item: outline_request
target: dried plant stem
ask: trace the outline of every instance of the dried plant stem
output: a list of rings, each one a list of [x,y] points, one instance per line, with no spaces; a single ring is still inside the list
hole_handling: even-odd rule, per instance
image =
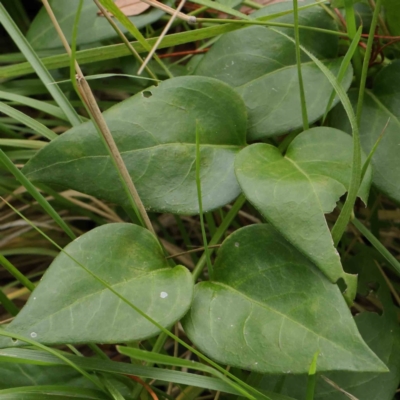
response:
[[[138,75],[140,75],[146,67],[149,61],[150,61],[158,47],[161,42],[167,33],[171,26],[174,21],[179,14],[181,9],[182,9],[186,1],[187,0],[181,0],[181,1],[174,13],[168,22],[151,50],[147,56],[144,62],[138,71]]]
[[[107,10],[102,6],[98,0],[93,0],[96,5],[112,27],[116,32],[124,43],[141,65],[143,65],[144,62],[142,58],[136,50],[131,44],[124,34],[119,28],[117,24],[114,21]],[[152,78],[157,80],[158,79],[156,75],[154,74],[148,66],[145,66],[146,71]]]
[[[133,208],[148,230],[156,236],[154,229],[132,180],[112,135],[108,127],[98,106],[95,98],[77,62],[75,61],[77,87],[80,95],[99,130],[105,143],[110,156],[116,168],[129,199]],[[68,54],[72,57],[72,52],[70,47],[47,0],[42,0],[51,20]]]

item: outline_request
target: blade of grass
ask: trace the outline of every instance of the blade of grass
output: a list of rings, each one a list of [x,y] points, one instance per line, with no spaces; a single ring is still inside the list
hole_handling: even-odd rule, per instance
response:
[[[215,234],[210,241],[209,245],[212,246],[216,245],[221,239],[228,228],[246,201],[246,198],[241,194],[237,199],[221,223],[217,230]],[[194,281],[196,282],[207,262],[207,257],[204,252],[192,273]],[[211,255],[215,249],[209,249],[209,255]]]
[[[83,369],[88,370],[125,375],[132,375],[159,381],[172,382],[177,384],[200,387],[211,390],[217,390],[231,394],[240,395],[240,393],[229,385],[220,379],[206,376],[167,369],[158,368],[120,362],[83,357],[79,357],[68,354],[63,355]],[[8,349],[0,349],[0,362],[24,363],[28,364],[54,366],[65,365],[65,362],[53,356],[41,351],[17,348],[15,349],[10,348]]]
[[[29,290],[32,292],[35,288],[35,285],[23,274],[2,254],[0,254],[0,263],[4,268],[6,270],[18,281]]]
[[[34,186],[25,176],[14,164],[0,148],[0,160],[4,165],[14,176],[26,189],[30,194],[39,204],[46,212],[64,231],[71,239],[77,238],[71,229],[64,220],[63,220],[49,203]]]
[[[45,126],[36,120],[30,117],[18,110],[0,101],[0,112],[1,112],[13,118],[19,122],[31,128],[38,134],[50,140],[56,139],[57,135]]]
[[[353,0],[344,0],[344,4],[345,8],[347,30],[350,40],[354,40],[357,31],[356,26],[356,20],[355,16]],[[362,82],[361,81],[362,68],[361,55],[357,47],[353,56],[354,67],[356,78],[358,83]]]
[[[4,330],[0,329],[0,336],[8,337],[14,339],[16,339],[29,344],[53,355],[63,361],[74,369],[90,381],[102,391],[104,392],[104,388],[97,379],[93,377],[69,359],[64,356],[59,352],[51,348],[41,344],[31,339],[25,337],[21,335],[14,333],[10,333]]]
[[[371,244],[386,260],[394,269],[400,276],[400,263],[372,233],[367,229],[363,223],[354,217],[351,222],[357,229]]]
[[[30,98],[30,97],[18,95],[10,92],[0,91],[0,98],[18,103],[32,108],[46,113],[62,120],[68,120],[63,112],[59,107],[49,104],[46,102]]]
[[[0,146],[15,147],[23,148],[36,149],[40,149],[46,146],[48,144],[45,142],[36,140],[16,139],[0,139]],[[0,107],[1,109],[1,104]]]
[[[361,179],[363,179],[368,168],[371,162],[372,158],[376,151],[381,141],[388,126],[390,121],[390,116],[382,131],[371,150],[366,160],[363,165],[361,177]]]
[[[314,396],[316,383],[316,379],[317,361],[319,354],[318,350],[314,355],[312,362],[310,366],[308,374],[307,387],[306,396],[306,400],[314,400]]]
[[[191,369],[204,372],[214,376],[218,378],[227,383],[229,383],[229,379],[222,373],[215,370],[215,369],[201,363],[192,360],[188,360],[146,351],[131,347],[117,346],[117,349],[119,353],[126,355],[132,358],[154,364],[160,364],[167,365],[184,368]],[[242,388],[235,384],[235,389],[241,392]]]
[[[98,0],[108,11],[112,13],[115,17],[133,36],[143,47],[147,51],[151,51],[151,46],[141,33],[136,27],[115,4],[112,0]],[[173,76],[170,71],[159,57],[155,55],[154,59],[166,73],[171,79]]]
[[[349,47],[343,59],[338,73],[337,78],[338,83],[341,83],[350,64],[361,37],[362,31],[362,27],[360,26]],[[330,110],[334,100],[336,94],[334,89],[332,93],[328,102],[325,113],[322,119],[322,124],[324,124],[326,118]]]
[[[181,0],[177,8],[165,26],[162,32],[158,38],[156,42],[148,54],[143,63],[140,67],[137,73],[138,73],[139,76],[147,66],[152,57],[154,57],[157,49],[160,44],[166,35],[171,26],[182,8],[185,4],[186,0]]]
[[[70,122],[72,126],[80,125],[81,121],[75,110],[70,104],[61,89],[56,85],[47,86],[54,81],[52,77],[40,59],[34,51],[29,43],[23,35],[7,12],[3,5],[0,2],[0,22],[11,37],[17,46],[26,58],[31,67],[37,74],[67,118]]]
[[[230,24],[225,20],[219,20],[218,25],[199,29],[167,35],[164,39],[159,48],[162,49],[207,39],[245,27],[245,23],[266,25],[264,21],[239,21],[229,20]],[[131,54],[124,44],[118,44],[114,45],[104,46],[91,49],[77,51],[76,55],[76,59],[81,65],[123,57]],[[34,70],[28,62],[8,66],[0,67],[0,79],[22,76],[32,73]],[[70,62],[69,54],[63,54],[46,57],[42,59],[43,64],[49,69],[55,69],[68,67]],[[300,29],[307,29],[344,37],[348,35],[341,32],[308,27],[299,26]],[[139,54],[148,51],[140,42],[131,42],[132,46]],[[157,38],[152,38],[147,41],[150,47],[156,42]],[[293,24],[277,24],[280,26],[293,28]],[[216,21],[212,19],[208,21]]]
[[[101,4],[98,0],[94,0],[95,3],[101,12],[102,14],[107,20],[114,30],[115,31],[132,54],[139,63],[141,65],[143,64],[143,60],[139,54],[132,46],[129,41],[124,34],[119,28],[118,26],[111,17],[107,11]],[[147,66],[145,67],[146,71],[149,75],[151,77],[157,81],[157,77],[151,69]]]
[[[201,164],[200,147],[200,127],[198,121],[196,121],[196,183],[198,200],[199,208],[199,215],[200,219],[202,236],[203,244],[205,251],[204,251],[206,258],[207,264],[210,280],[212,280],[213,276],[213,267],[211,261],[209,247],[208,249],[207,237],[205,229],[203,210],[202,203],[201,176],[200,175]]]
[[[47,235],[43,231],[8,202],[4,199],[0,197],[10,208],[30,225],[34,229],[54,246],[63,253],[92,277],[109,290],[126,304],[133,309],[140,315],[159,329],[163,333],[167,335],[216,369],[233,380],[232,385],[237,383],[251,392],[265,399],[269,399],[254,388],[248,387],[248,385],[234,375],[223,369],[216,363],[188,344],[177,336],[173,334],[149,316],[123,296],[105,281],[83,265],[62,248]],[[255,400],[254,396],[249,394],[246,390],[241,389],[241,394],[251,400]]]
[[[300,41],[299,27],[298,18],[298,0],[293,0],[294,22],[295,44],[296,61],[298,77],[300,98],[302,118],[303,124],[303,129],[304,131],[309,129],[308,117],[306,101],[301,66]]]
[[[19,309],[18,308],[6,295],[2,290],[0,287],[0,303],[4,308],[10,315],[15,316],[19,313]]]
[[[20,395],[20,397],[15,397],[16,400],[27,400],[26,395],[33,394],[37,394],[44,397],[48,394],[50,398],[58,399],[62,399],[65,394],[67,399],[92,399],[105,400],[110,399],[104,393],[97,390],[78,387],[57,385],[39,385],[35,386],[26,386],[0,390],[0,399],[12,399],[11,394]]]
[[[360,80],[360,86],[358,99],[357,103],[357,107],[356,116],[358,125],[360,124],[365,90],[366,83],[368,72],[369,64],[371,56],[373,43],[381,5],[381,0],[377,0],[376,3],[370,28],[367,42],[367,46],[365,52],[362,68]]]

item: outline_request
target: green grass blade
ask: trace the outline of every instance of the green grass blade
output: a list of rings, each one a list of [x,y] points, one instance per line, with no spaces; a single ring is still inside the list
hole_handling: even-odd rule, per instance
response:
[[[72,126],[80,125],[81,121],[75,110],[68,101],[61,89],[56,85],[49,85],[50,83],[54,83],[54,80],[40,59],[36,54],[29,43],[23,35],[7,12],[3,5],[0,2],[0,22],[11,37],[17,46],[26,58],[31,67],[37,74],[52,96],[64,113],[70,122]]]
[[[306,400],[314,400],[314,396],[316,383],[316,379],[317,361],[319,354],[319,352],[316,352],[314,356],[311,364],[309,369],[308,376],[307,385]]]
[[[0,303],[4,308],[6,311],[7,312],[13,316],[15,316],[18,314],[19,310],[17,306],[10,300],[2,290],[0,287]]]
[[[232,207],[223,220],[217,230],[215,234],[210,241],[209,245],[215,245],[219,242],[239,211],[246,201],[246,198],[241,194],[235,202]],[[196,281],[200,275],[203,269],[207,262],[206,254],[204,252],[192,273],[194,281]],[[211,255],[215,249],[209,249]]]
[[[14,176],[26,189],[31,195],[54,221],[64,230],[71,239],[75,239],[75,235],[71,229],[66,223],[58,214],[50,204],[41,194],[34,186],[25,176],[13,163],[0,148],[0,160],[4,165]]]
[[[379,16],[380,9],[381,5],[381,0],[377,0],[376,2],[372,20],[369,32],[366,51],[365,52],[360,81],[360,86],[357,107],[356,115],[357,119],[357,123],[360,124],[365,91],[365,87],[367,78],[370,59],[371,58],[372,48],[374,41],[374,37]]]
[[[356,19],[354,9],[354,0],[344,0],[346,19],[347,30],[350,40],[353,40],[355,37],[357,29],[356,28]],[[361,56],[357,47],[353,57],[354,68],[357,80],[359,83],[361,80],[361,73],[362,69]]]
[[[187,360],[151,352],[144,351],[136,348],[117,346],[117,350],[122,354],[129,356],[129,357],[143,361],[149,362],[153,364],[161,364],[184,368],[192,369],[208,373],[224,381],[229,384],[233,385],[234,388],[243,394],[243,389],[238,385],[234,384],[220,372],[216,371],[215,369],[201,363],[190,360]]]
[[[351,222],[357,229],[371,244],[386,260],[394,269],[400,276],[400,263],[372,233],[357,219],[353,218]]]
[[[371,150],[368,156],[363,165],[362,170],[361,179],[363,179],[368,168],[371,162],[372,158],[376,151],[383,137],[387,127],[388,126],[390,121],[390,116],[382,131]]]
[[[33,340],[20,335],[15,333],[11,333],[0,329],[0,336],[3,336],[19,340],[49,353],[57,357],[73,368],[102,390],[103,392],[103,388],[99,381],[77,365],[69,359],[67,358],[57,351],[51,348],[41,344]],[[31,335],[35,333],[33,331]]]
[[[184,385],[200,387],[206,389],[214,390],[237,395],[241,394],[229,385],[220,379],[211,377],[167,369],[158,368],[107,360],[102,360],[95,358],[79,357],[64,353],[64,356],[83,369],[87,370],[125,375],[134,375],[142,378],[174,383]],[[14,349],[10,348],[8,349],[0,349],[0,362],[10,362],[28,364],[54,366],[67,364],[55,356],[40,351],[17,348]]]
[[[0,139],[0,146],[15,147],[22,148],[35,149],[37,150],[42,148],[46,146],[48,144],[45,142],[36,140],[14,139]],[[0,107],[1,109],[1,104]]]
[[[51,115],[62,120],[67,120],[66,116],[60,108],[56,106],[49,104],[46,102],[30,98],[30,97],[18,95],[10,92],[0,91],[0,98],[18,103],[32,108],[47,113],[45,114]]]
[[[345,55],[342,62],[338,73],[337,78],[338,83],[341,83],[350,64],[361,37],[362,31],[362,27],[360,26],[350,45],[348,50]],[[324,115],[322,121],[323,124],[330,110],[335,97],[335,90],[333,90],[331,95]]]
[[[35,285],[26,277],[2,254],[0,254],[0,263],[4,268],[6,270],[16,279],[29,290],[32,292],[35,288]]]
[[[220,20],[223,24],[167,35],[158,48],[162,49],[212,38],[222,34],[237,30],[243,28],[245,23],[266,25],[268,23],[260,20],[248,21],[243,21],[233,20],[228,23],[224,20]],[[123,43],[115,45],[105,46],[96,48],[77,51],[76,58],[80,65],[113,59],[132,55]],[[27,62],[22,63],[9,66],[0,67],[0,79],[8,78],[26,75],[34,72],[33,67]],[[55,69],[69,67],[69,56],[64,54],[46,57],[42,59],[43,64],[49,69]],[[340,32],[303,26],[298,25],[300,29],[307,29],[345,37],[348,35]],[[142,53],[148,51],[140,42],[130,42],[138,53]],[[158,39],[157,37],[146,40],[150,47],[154,45]],[[284,27],[293,28],[294,24],[274,24]],[[212,18],[211,22],[216,22]]]
[[[242,13],[224,4],[209,0],[193,0],[192,2],[196,4],[198,4],[224,13],[238,18],[247,20],[251,20],[251,18],[245,14]]]
[[[50,140],[56,139],[57,135],[45,126],[36,120],[30,117],[18,110],[17,110],[10,106],[0,101],[0,112],[1,112],[13,118],[19,122],[31,128],[38,134]]]
[[[212,280],[213,274],[213,267],[211,261],[210,254],[208,246],[207,237],[205,229],[202,201],[201,179],[200,176],[201,163],[200,146],[200,128],[197,120],[196,122],[196,183],[198,199],[199,209],[199,214],[201,226],[202,237],[207,263],[210,280]]]
[[[299,27],[298,18],[298,0],[293,0],[294,21],[295,43],[296,62],[297,66],[298,77],[300,97],[302,117],[303,123],[303,129],[304,131],[309,129],[308,117],[306,101],[304,89],[304,84],[302,75],[301,64],[300,41]]]
[[[150,44],[136,27],[114,3],[112,0],[98,0],[108,11],[112,13],[115,17],[133,36],[143,47],[147,51],[151,51],[152,46]],[[171,79],[173,76],[167,67],[157,55],[154,55],[154,59],[167,74]]]

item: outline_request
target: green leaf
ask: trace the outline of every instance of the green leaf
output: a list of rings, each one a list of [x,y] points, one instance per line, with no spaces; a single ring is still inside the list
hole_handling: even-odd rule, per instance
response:
[[[350,299],[354,298],[356,278],[343,272],[339,255],[333,245],[333,241],[324,214],[332,212],[338,200],[347,190],[351,176],[352,154],[352,138],[343,132],[327,127],[313,128],[298,135],[289,145],[286,155],[282,155],[276,147],[266,144],[254,144],[242,150],[238,155],[235,162],[235,170],[240,185],[246,197],[261,213],[287,240],[306,256],[334,283],[342,277],[348,286],[346,295]],[[359,195],[366,204],[372,173],[369,169],[360,188]]]
[[[337,286],[331,283],[307,260],[277,233],[271,225],[260,224],[240,229],[227,238],[220,249],[214,268],[214,281],[197,283],[192,308],[182,321],[186,334],[200,350],[221,363],[263,373],[307,373],[314,354],[319,351],[318,371],[341,370],[386,372],[386,367],[366,345],[359,334],[344,300]]]
[[[383,4],[385,8],[385,15],[387,23],[389,27],[390,31],[393,36],[397,36],[400,35],[400,9],[398,0],[383,0]]]
[[[376,253],[365,247],[359,255],[350,259],[346,264],[346,269],[350,267],[351,272],[360,274],[360,281],[358,292],[363,295],[371,292],[371,286],[378,287],[377,294],[384,307],[383,315],[371,312],[363,312],[355,317],[356,324],[363,338],[368,345],[387,365],[391,372],[385,374],[369,373],[352,373],[345,371],[323,374],[342,389],[361,400],[392,400],[400,380],[400,359],[398,355],[400,351],[400,331],[397,320],[397,310],[392,301],[390,293],[384,280],[374,262],[374,258],[378,258]],[[281,393],[294,397],[299,400],[305,400],[305,386],[307,377],[290,375],[286,377],[283,388]],[[314,400],[343,400],[347,398],[319,376],[317,383],[315,396]],[[266,375],[261,382],[261,387],[267,390],[274,388],[279,377]]]
[[[63,252],[59,254],[48,269],[39,285],[34,291],[23,309],[7,327],[6,331],[29,337],[41,343],[53,344],[70,343],[112,343],[139,340],[159,334],[159,329],[141,316],[85,271]],[[118,223],[101,226],[81,236],[66,247],[65,252],[109,284],[115,290],[160,324],[166,327],[171,326],[185,314],[192,300],[192,279],[188,270],[181,266],[170,268],[159,244],[152,234],[143,228],[135,225]],[[7,347],[23,344],[15,343],[8,338],[1,338],[0,347]]]
[[[276,70],[237,88],[237,92],[241,95],[246,105],[249,117],[248,132],[247,138],[252,141],[280,135],[301,128],[303,124],[301,108],[297,68],[295,65]],[[328,106],[330,96],[332,92],[332,86],[321,70],[312,62],[302,63],[302,72],[309,124],[313,123],[323,116]],[[339,72],[342,59],[338,58],[331,62],[324,62],[325,66],[336,76]],[[342,84],[345,89],[349,88],[352,77],[352,69],[348,68],[346,72]],[[335,97],[332,105],[337,104],[339,97]]]
[[[279,135],[302,127],[302,120],[298,78],[294,43],[272,29],[259,26],[253,26],[223,35],[199,63],[194,73],[198,75],[209,76],[219,79],[235,87],[246,103],[249,115],[248,139],[253,140]],[[309,122],[314,122],[324,114],[332,88],[322,72],[310,62],[308,56],[302,53],[301,58]],[[321,59],[336,58],[338,46],[338,38],[332,35],[310,30],[301,30],[299,42]],[[299,11],[299,25],[310,26],[324,29],[337,30],[334,22],[324,10],[318,7],[315,7]],[[255,18],[273,14],[282,11],[292,9],[292,2],[285,2],[266,7],[250,15]],[[350,67],[344,76],[343,85],[347,90],[351,82],[352,72]],[[293,23],[293,15],[287,15],[273,20],[277,22]],[[339,70],[340,59],[327,64],[336,75]],[[293,36],[293,29],[279,28],[284,33]]]
[[[80,46],[119,37],[104,17],[97,15],[98,9],[93,0],[84,0],[84,4],[78,29],[77,45]],[[62,44],[45,9],[42,8],[33,21],[27,34],[27,38],[35,50],[44,50],[62,47]],[[80,0],[59,1],[57,0],[50,0],[49,3],[57,19],[64,34],[69,42],[71,42],[73,25],[75,14]],[[164,13],[163,11],[153,8],[146,12],[140,15],[128,18],[140,29],[158,20]],[[127,29],[121,26],[120,29],[127,34]]]
[[[196,142],[196,119],[202,128],[200,136],[201,147],[201,178],[204,212],[223,206],[238,196],[240,190],[233,171],[234,156],[245,145],[246,113],[242,99],[227,85],[210,78],[198,77],[180,77],[165,81],[157,87],[151,87],[105,112],[104,117],[116,141],[125,163],[146,208],[155,211],[191,214],[199,211],[195,176]],[[127,207],[128,201],[105,149],[92,123],[88,122],[65,133],[53,141],[28,162],[24,170],[29,179],[52,186],[71,188]]]
[[[400,204],[400,160],[398,151],[400,142],[400,61],[398,60],[382,70],[377,76],[372,90],[366,90],[365,93],[360,126],[360,139],[363,150],[367,154],[371,151],[382,132],[386,124],[388,123],[381,140],[372,158],[372,166],[374,171],[373,178],[373,184],[382,192]],[[346,115],[340,106],[332,110],[330,121],[331,125],[350,133],[351,131]],[[352,90],[349,93],[349,97],[355,109],[357,102],[357,92]]]
[[[89,386],[87,381],[77,372],[68,366],[42,366],[27,364],[19,364],[8,362],[0,362],[0,389],[6,389],[36,385],[65,385],[78,387]]]

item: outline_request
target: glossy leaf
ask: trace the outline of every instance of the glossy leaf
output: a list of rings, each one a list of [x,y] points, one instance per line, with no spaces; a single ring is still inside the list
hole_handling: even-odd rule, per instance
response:
[[[157,211],[189,214],[198,213],[198,202],[195,175],[196,120],[201,128],[200,140],[201,146],[201,179],[203,198],[203,210],[208,211],[222,206],[233,200],[241,192],[232,169],[236,153],[245,145],[246,113],[242,100],[228,85],[210,78],[198,77],[180,77],[165,81],[157,87],[151,87],[106,111],[104,115],[142,200],[146,208]],[[74,189],[118,204],[129,206],[128,200],[106,151],[92,123],[88,122],[63,134],[43,149],[25,166],[24,171],[29,179],[49,185]]]
[[[346,268],[350,266],[350,271],[360,274],[359,294],[365,295],[371,291],[371,286],[378,288],[377,294],[384,307],[383,315],[371,312],[363,312],[355,317],[355,321],[360,332],[365,341],[388,367],[391,371],[385,374],[369,373],[352,373],[345,371],[330,373],[325,375],[342,389],[361,400],[392,400],[400,380],[400,360],[398,356],[400,349],[400,330],[398,325],[396,308],[391,300],[390,293],[384,280],[374,262],[375,254],[366,247],[361,253],[346,263]],[[306,377],[290,375],[286,377],[281,393],[292,396],[299,400],[305,400],[305,391]],[[319,377],[317,383],[315,400],[345,400],[343,394]],[[281,377],[265,375],[261,382],[261,387],[267,390],[274,387]]]
[[[220,363],[264,373],[307,373],[314,354],[319,350],[318,371],[340,370],[385,372],[387,368],[366,345],[359,334],[344,300],[337,286],[331,283],[305,258],[278,234],[271,225],[260,224],[240,229],[227,238],[219,251],[214,268],[214,281],[197,283],[192,308],[183,320],[183,326],[188,336],[200,350]]]
[[[223,35],[199,63],[193,74],[215,77],[235,87],[246,103],[249,116],[248,139],[253,140],[279,135],[302,127],[302,122],[298,78],[294,43],[275,31],[261,26],[254,26]],[[302,52],[303,72],[308,115],[310,123],[315,121],[324,114],[332,88],[329,82],[317,67]],[[338,38],[333,35],[302,29],[300,37],[303,45],[321,59],[329,59],[337,56]],[[336,24],[322,8],[314,7],[299,12],[299,24],[324,29],[337,30]],[[292,1],[265,7],[250,16],[255,17],[262,17],[281,11],[292,9]],[[337,59],[327,65],[337,75],[341,60]],[[351,67],[347,72],[342,85],[347,89],[352,79]],[[273,20],[277,22],[293,23],[293,14]],[[293,36],[293,29],[279,28],[287,34]]]
[[[342,268],[339,255],[334,247],[333,242],[324,214],[332,212],[338,200],[347,190],[351,176],[352,154],[351,136],[332,128],[320,127],[303,132],[294,139],[283,156],[276,147],[266,144],[254,144],[241,151],[235,160],[235,169],[238,180],[246,197],[279,232],[302,253],[306,256],[334,283],[342,277],[348,286],[347,297],[353,299],[355,292],[355,277],[345,274]],[[369,170],[360,189],[359,195],[366,203],[372,172]]]
[[[395,61],[389,66],[383,69],[377,76],[372,90],[366,90],[365,94],[360,126],[360,138],[362,147],[366,154],[370,152],[384,130],[383,136],[372,158],[373,173],[373,183],[378,189],[400,204],[400,160],[399,156],[400,134],[400,61]],[[337,107],[331,114],[331,125],[351,133],[347,117],[341,107]],[[357,102],[358,93],[355,91],[350,91],[349,96],[355,109]],[[388,124],[385,130],[383,128]]]
[[[39,285],[34,291],[23,309],[7,327],[7,331],[19,334],[47,344],[74,343],[114,343],[144,339],[155,335],[160,332],[153,324],[146,320],[77,264],[63,252],[59,254],[48,269]],[[192,299],[192,279],[188,270],[181,266],[170,268],[159,244],[150,232],[136,225],[118,223],[101,226],[81,236],[66,247],[64,251],[108,283],[119,293],[160,324],[168,328],[183,316],[189,307]],[[1,338],[0,347],[7,347],[15,345],[9,338]]]
[[[118,36],[105,18],[96,14],[100,11],[92,0],[84,0],[84,4],[78,29],[77,45],[81,46],[114,38]],[[27,34],[27,38],[35,50],[45,50],[55,48],[61,48],[62,44],[45,9],[42,8],[33,21]],[[70,0],[66,1],[50,0],[49,3],[57,19],[64,34],[69,42],[71,42],[73,25],[75,16],[78,6],[80,0]],[[129,18],[139,29],[158,20],[164,13],[163,11],[153,8],[151,10],[138,16]],[[120,29],[126,34],[127,30],[120,26]]]

